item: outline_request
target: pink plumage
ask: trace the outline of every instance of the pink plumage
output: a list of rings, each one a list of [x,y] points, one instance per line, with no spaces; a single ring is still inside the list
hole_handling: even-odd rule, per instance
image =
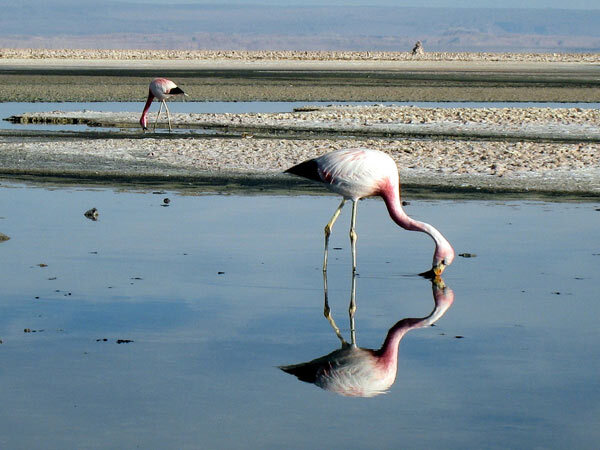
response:
[[[339,206],[325,228],[325,246],[323,271],[327,270],[328,241],[331,230],[346,200],[351,200],[353,204],[350,232],[353,271],[356,271],[356,240],[355,223],[358,199],[370,196],[382,196],[390,216],[398,225],[407,230],[424,232],[434,240],[436,248],[434,253],[432,269],[422,275],[432,276],[440,275],[446,267],[451,264],[454,258],[454,250],[444,236],[432,225],[412,219],[403,210],[400,198],[400,186],[397,166],[390,156],[378,150],[355,148],[334,151],[313,159],[308,160],[290,168],[286,172],[307,178],[324,184],[327,188],[343,197]]]
[[[166,110],[170,132],[172,131],[169,110],[165,101],[175,95],[187,95],[173,82],[165,78],[156,78],[150,83],[148,97],[139,122],[143,130],[147,130],[148,111],[155,97],[161,103],[154,127],[155,130],[163,105],[164,105]]]

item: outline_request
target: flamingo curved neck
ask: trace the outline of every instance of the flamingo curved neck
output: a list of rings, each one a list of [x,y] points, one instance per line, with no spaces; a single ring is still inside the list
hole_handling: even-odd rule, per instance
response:
[[[441,247],[449,245],[443,235],[434,227],[427,223],[414,220],[405,213],[401,205],[400,197],[398,188],[394,189],[387,188],[382,191],[382,196],[384,200],[390,216],[394,222],[406,230],[423,232],[429,235],[434,241],[436,245],[436,250]]]
[[[412,327],[412,321],[419,319],[403,319],[395,324],[389,331],[382,346],[375,354],[379,359],[380,363],[387,368],[397,368],[397,363],[398,351],[400,342],[404,336]]]
[[[453,301],[453,296],[452,292],[448,293],[442,289],[436,289],[434,286],[434,294],[436,305],[433,310],[428,316],[421,318],[405,318],[396,323],[388,332],[382,346],[375,354],[379,359],[380,363],[387,368],[395,368],[397,364],[398,351],[400,342],[407,332],[413,329],[426,327],[436,322],[442,316],[451,305]],[[443,303],[440,301],[445,296],[452,296]]]
[[[147,100],[142,113],[142,117],[145,117],[154,99],[154,95],[151,93],[153,92],[149,92]]]

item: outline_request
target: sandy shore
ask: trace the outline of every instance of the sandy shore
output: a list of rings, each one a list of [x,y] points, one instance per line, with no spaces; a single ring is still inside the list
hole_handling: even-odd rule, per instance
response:
[[[185,128],[210,123],[228,133],[220,137],[160,133],[143,135],[139,132],[54,134],[0,132],[0,165],[5,175],[64,175],[94,179],[190,180],[196,182],[247,184],[258,186],[292,186],[298,182],[280,173],[287,167],[330,150],[345,147],[370,147],[387,152],[397,161],[405,186],[445,191],[532,192],[600,197],[600,149],[596,131],[600,125],[600,116],[595,109],[485,108],[328,108],[275,115],[261,114],[184,115],[176,113],[177,105],[173,103],[174,122]],[[481,87],[479,91],[485,98],[519,81],[538,100],[548,100],[541,93],[550,93],[564,101],[573,93],[592,99],[599,94],[596,78],[598,55],[496,55],[488,54],[428,55],[420,61],[393,54],[277,54],[217,53],[198,62],[194,52],[177,53],[175,61],[168,60],[169,52],[147,55],[143,52],[114,54],[109,51],[82,53],[48,51],[8,53],[0,50],[0,77],[13,77],[30,96],[46,95],[27,79],[28,74],[42,80],[78,80],[86,99],[98,99],[98,86],[90,86],[85,72],[91,70],[94,80],[104,79],[107,70],[121,70],[126,83],[121,83],[124,92],[135,92],[141,79],[146,87],[150,55],[174,73],[185,74],[192,65],[202,74],[218,67],[229,72],[223,78],[247,81],[228,92],[233,98],[244,100],[246,94],[261,98],[251,91],[261,83],[251,77],[264,65],[277,73],[261,87],[267,99],[280,99],[282,88],[274,80],[286,72],[299,70],[302,74],[288,90],[301,97],[308,91],[323,88],[323,80],[331,80],[330,68],[336,67],[334,82],[354,71],[362,72],[344,89],[370,97],[374,89],[389,90],[387,72],[422,81],[434,69],[439,80],[453,96],[460,95],[461,87],[448,82],[480,83],[482,78],[495,79],[494,84]],[[114,112],[110,119],[135,128],[138,116]],[[431,126],[451,130],[456,134],[428,135],[427,131],[415,134],[409,131]],[[304,136],[277,135],[264,129],[276,127],[283,134],[300,126],[304,128]],[[509,137],[472,135],[476,129],[514,133]],[[433,87],[415,86],[415,91],[429,91],[438,100],[440,91]],[[376,135],[368,134],[382,127],[395,132]],[[330,127],[327,137],[313,127]],[[37,74],[46,66],[50,75]],[[390,64],[374,71],[373,66]],[[73,112],[75,117],[86,115],[81,112]],[[473,86],[464,89],[476,92]]]
[[[173,125],[184,130],[172,134],[165,132],[166,122],[159,123],[160,132],[143,134],[139,131],[96,133],[77,133],[68,138],[42,132],[28,137],[6,135],[0,142],[0,154],[5,173],[76,174],[94,178],[122,176],[162,179],[214,177],[216,173],[231,178],[240,177],[269,178],[268,185],[283,185],[294,182],[280,173],[294,164],[332,150],[347,147],[365,147],[378,149],[391,155],[398,164],[404,185],[450,190],[498,192],[538,192],[600,197],[600,133],[600,111],[593,109],[571,108],[429,108],[380,106],[337,106],[304,109],[291,113],[267,114],[173,114]],[[100,113],[92,111],[55,112],[28,115],[26,119],[35,122],[82,123],[87,121],[96,127],[117,127],[137,130],[138,113]],[[222,136],[201,135],[185,129],[199,127],[220,132]],[[454,137],[432,136],[435,130],[454,133]],[[423,135],[415,137],[413,127],[428,127]],[[494,137],[493,132],[512,133],[510,139]],[[492,133],[492,137],[482,138],[481,131]],[[301,136],[294,135],[293,130],[301,130]],[[350,139],[349,134],[360,135]],[[375,129],[375,136],[368,136]]]

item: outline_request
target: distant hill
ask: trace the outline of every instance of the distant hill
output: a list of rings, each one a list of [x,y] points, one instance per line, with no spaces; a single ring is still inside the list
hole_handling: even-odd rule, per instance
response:
[[[291,50],[344,50],[409,51],[416,40],[421,40],[427,51],[600,52],[600,10],[510,9],[484,9],[333,6],[311,7],[228,5],[143,5],[132,3],[101,2],[86,0],[57,0],[40,5],[38,1],[26,0],[5,4],[0,18],[0,47],[69,48],[111,48]]]

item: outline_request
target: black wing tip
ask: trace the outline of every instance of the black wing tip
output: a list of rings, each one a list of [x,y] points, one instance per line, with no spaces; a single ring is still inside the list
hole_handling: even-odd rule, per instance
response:
[[[184,92],[181,88],[177,87],[175,87],[169,91],[169,94],[172,95],[184,94]]]
[[[278,368],[283,371],[287,373],[295,376],[301,381],[309,383],[316,383],[316,373],[315,368],[309,365],[305,364],[297,364],[299,365],[279,366]]]
[[[318,169],[318,165],[315,159],[311,159],[303,162],[292,167],[284,171],[284,173],[290,173],[294,175],[300,176],[315,181],[322,182]]]

